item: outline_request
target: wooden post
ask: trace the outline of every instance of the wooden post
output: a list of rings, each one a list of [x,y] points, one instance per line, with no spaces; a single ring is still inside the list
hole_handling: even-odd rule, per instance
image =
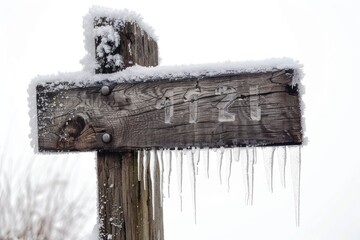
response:
[[[143,240],[164,239],[163,222],[163,215],[160,198],[161,196],[160,187],[159,167],[156,168],[156,184],[151,184],[148,171],[147,176],[146,187],[138,181],[138,168],[142,166],[137,166],[137,151],[124,149],[120,152],[97,152],[97,161],[99,224],[100,239],[125,240]],[[158,63],[158,51],[156,42],[148,36],[146,32],[139,28],[137,24],[128,22],[122,23],[114,19],[104,18],[94,19],[94,27],[107,26],[111,26],[117,33],[120,37],[120,44],[112,49],[112,51],[101,56],[97,55],[96,59],[100,66],[95,73],[110,73],[118,71],[135,64],[146,66],[156,66]],[[112,64],[108,62],[108,55],[116,56],[117,54],[121,56],[122,64]],[[95,47],[97,48],[102,40],[100,35],[95,41]],[[155,198],[155,215],[153,216],[152,198]],[[152,186],[155,187],[155,196],[152,196]],[[111,141],[110,138],[104,142]]]

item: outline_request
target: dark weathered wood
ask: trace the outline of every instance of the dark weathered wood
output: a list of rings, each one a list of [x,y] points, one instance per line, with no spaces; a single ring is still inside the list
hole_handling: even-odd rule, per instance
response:
[[[194,78],[171,81],[167,79],[155,79],[145,82],[123,83],[106,82],[90,84],[84,88],[77,88],[70,85],[66,86],[67,90],[61,90],[53,92],[51,87],[38,86],[39,122],[39,145],[40,151],[68,151],[113,150],[148,148],[154,147],[161,148],[185,148],[191,146],[205,147],[257,145],[289,145],[302,143],[300,103],[297,88],[289,86],[293,76],[291,70],[285,69],[272,72],[235,74],[223,76],[207,77],[200,79]],[[103,84],[110,86],[112,90],[109,95],[104,96],[99,92]],[[113,140],[109,143],[104,143],[101,136],[105,133],[111,134]],[[197,111],[191,113],[190,104],[196,107]]]
[[[111,153],[97,153],[98,194],[99,204],[100,239],[142,240],[164,239],[163,224],[163,213],[160,204],[160,180],[158,166],[156,169],[155,184],[151,184],[151,180],[149,176],[149,167],[147,175],[146,190],[143,182],[138,182],[138,168],[136,158],[134,151]],[[155,216],[153,218],[153,211],[152,198],[155,197]],[[155,196],[152,196],[152,187],[155,187]]]

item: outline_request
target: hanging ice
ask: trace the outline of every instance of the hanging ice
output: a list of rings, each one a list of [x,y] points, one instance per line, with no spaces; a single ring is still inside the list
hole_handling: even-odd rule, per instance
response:
[[[257,154],[257,149],[259,148],[253,147],[253,154],[254,164],[258,163],[257,162],[257,157],[258,159]]]
[[[148,151],[144,149],[143,152],[143,176],[144,190],[147,190],[147,179],[148,163]]]
[[[209,149],[210,148],[206,147],[202,150],[203,154],[203,160],[204,164],[205,174],[207,177],[208,179],[209,177]]]
[[[290,148],[289,146],[290,157],[291,173],[292,177],[294,194],[295,204],[295,213],[296,225],[299,226],[300,220],[300,211],[299,213],[300,207],[300,179],[301,159],[301,155],[300,146],[291,146]]]
[[[280,175],[281,185],[285,188],[286,185],[285,180],[285,175],[286,157],[286,147],[284,146],[281,146],[277,147],[277,155],[279,167],[279,171]]]
[[[198,175],[198,167],[200,160],[200,148],[198,148],[192,147],[192,153],[194,156],[194,163],[196,163],[196,175]]]
[[[142,160],[141,157],[142,151],[140,150],[138,150],[137,155],[138,172],[138,181],[141,181],[142,176],[141,171],[142,167],[141,164],[142,166],[141,161]]]
[[[190,179],[191,189],[193,201],[194,214],[195,222],[196,224],[196,183],[195,172],[194,155],[191,150],[185,150],[184,153],[187,157],[188,166],[189,170],[189,175]]]
[[[228,192],[230,189],[230,180],[231,174],[232,160],[233,156],[232,155],[232,149],[226,149],[226,153],[229,153],[227,154],[226,155],[226,159],[225,157],[226,165],[226,177]]]
[[[171,165],[172,161],[171,157],[171,153],[170,149],[165,149],[163,155],[164,168],[166,179],[167,177],[167,194],[169,198],[170,196],[170,185],[171,169],[172,171]]]
[[[275,147],[263,147],[262,149],[263,153],[263,157],[265,169],[266,178],[269,191],[272,192],[273,192],[273,159]]]
[[[248,204],[249,194],[249,183],[248,166],[249,159],[248,154],[249,156],[248,148],[246,148],[246,150],[245,154],[239,155],[241,156],[242,170],[243,179],[244,183],[245,193],[245,203]]]
[[[183,159],[182,150],[178,150],[178,148],[175,148],[174,152],[175,154],[175,160],[177,168],[177,172],[178,188],[178,193],[180,200],[180,208],[182,212],[182,184],[183,166]]]
[[[152,212],[153,220],[155,220],[155,195],[156,181],[155,177],[156,171],[156,150],[153,148],[150,153],[150,172],[151,188],[151,192],[152,208]]]
[[[162,208],[163,200],[163,182],[164,170],[163,153],[163,149],[161,149],[157,151],[157,157],[159,166],[160,178],[160,205]]]
[[[224,147],[220,147],[220,149],[215,149],[213,150],[217,152],[217,169],[219,176],[220,183],[222,184],[222,178],[221,174],[222,170],[222,164],[224,152]]]
[[[251,148],[247,148],[248,154],[248,175],[249,187],[248,204],[252,205],[253,203],[253,192],[254,174],[254,167],[256,156],[256,151],[254,147],[249,147]]]
[[[240,158],[240,148],[238,147],[234,147],[230,150],[232,150],[232,157],[234,161],[239,162]]]

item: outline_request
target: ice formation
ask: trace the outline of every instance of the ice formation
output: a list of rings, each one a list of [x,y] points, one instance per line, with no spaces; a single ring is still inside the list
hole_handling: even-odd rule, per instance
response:
[[[230,179],[232,172],[232,164],[240,164],[243,177],[243,184],[245,195],[245,205],[253,205],[254,183],[254,173],[258,150],[262,150],[262,157],[269,191],[273,193],[273,164],[276,159],[278,162],[280,171],[279,172],[281,182],[281,186],[285,186],[285,173],[286,161],[290,162],[293,187],[295,204],[295,213],[296,225],[299,226],[300,218],[300,176],[301,154],[301,146],[293,146],[287,147],[283,146],[271,147],[260,147],[250,146],[246,147],[237,147],[225,148],[223,147],[212,149],[217,158],[216,172],[218,173],[216,177],[222,182],[221,167],[222,163],[225,162],[225,170],[226,184],[228,191],[230,188]],[[180,208],[182,211],[183,173],[183,161],[187,162],[189,177],[190,188],[192,199],[195,223],[196,221],[196,185],[199,168],[203,167],[202,171],[205,173],[205,177],[209,177],[209,158],[210,153],[209,148],[199,148],[193,147],[189,149],[161,149],[155,150],[155,147],[149,151],[145,150],[138,152],[138,164],[143,165],[142,172],[138,172],[139,181],[143,181],[145,189],[148,177],[145,177],[149,174],[151,189],[152,191],[151,196],[155,196],[156,182],[156,171],[159,171],[161,202],[164,195],[170,197],[170,180],[172,172],[172,162],[176,167],[176,175],[178,188],[177,195],[180,200]],[[156,217],[155,208],[155,198],[151,198],[153,208],[152,217]],[[201,161],[205,162],[203,165],[197,164]],[[165,181],[167,186],[164,190],[163,186]],[[287,151],[290,155],[287,161]]]
[[[152,195],[151,193],[152,208],[152,212],[153,220],[155,220],[155,197],[156,181],[155,174],[156,176],[156,163],[157,161],[156,150],[153,148],[150,153],[150,171],[151,187]]]
[[[232,158],[232,149],[226,149],[224,154],[225,156],[225,153],[229,153],[227,154],[226,155],[225,161],[226,165],[226,178],[228,192],[230,189],[230,180],[231,174],[232,160],[233,156]]]
[[[163,194],[164,172],[164,168],[163,153],[163,149],[159,149],[161,150],[157,151],[157,155],[159,167],[160,177],[160,195],[161,193],[160,200],[160,204],[162,207],[163,203],[163,198],[164,194]]]
[[[220,147],[220,149],[215,149],[213,150],[217,152],[217,169],[219,177],[219,180],[222,185],[222,166],[224,151],[224,147]]]
[[[148,156],[148,152],[147,150],[143,150],[143,182],[144,190],[147,190],[147,174],[149,162]]]
[[[171,164],[172,162],[172,155],[170,151],[170,149],[165,149],[163,154],[164,170],[165,176],[167,180],[167,196],[170,197],[170,179],[172,168]]]
[[[207,178],[209,178],[209,149],[208,147],[204,147],[206,148],[202,149],[202,153],[204,165],[204,171]]]
[[[195,223],[196,223],[196,183],[195,165],[194,161],[195,156],[195,152],[189,149],[189,150],[184,151],[184,154],[186,154],[188,165],[189,174],[191,191],[192,197],[193,206]]]
[[[183,166],[183,155],[182,150],[178,150],[176,147],[174,151],[175,156],[175,160],[177,168],[177,172],[178,188],[178,193],[180,200],[180,208],[182,212],[182,184]]]
[[[254,183],[254,165],[256,162],[256,149],[253,147],[248,147],[247,149],[248,155],[247,153],[248,161],[248,166],[247,170],[248,182],[249,187],[248,188],[248,196],[246,204],[251,205],[253,204],[253,193],[254,187],[253,189]]]
[[[269,191],[272,192],[273,192],[273,160],[275,148],[273,147],[265,147],[261,150],[263,150],[263,158],[264,162],[265,170],[266,177]]]
[[[301,159],[301,155],[300,146],[291,146],[290,148],[289,146],[290,158],[291,172],[292,178],[294,195],[295,205],[295,215],[296,225],[299,226],[300,222],[300,175]]]
[[[277,156],[279,168],[280,180],[281,180],[281,184],[285,189],[286,184],[285,183],[285,176],[286,158],[286,147],[284,146],[281,146],[277,147]]]

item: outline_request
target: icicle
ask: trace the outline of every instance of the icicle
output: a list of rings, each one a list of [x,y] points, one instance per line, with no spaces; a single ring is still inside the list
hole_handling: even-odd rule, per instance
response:
[[[148,162],[148,151],[144,149],[143,152],[143,176],[144,190],[147,190],[147,178]]]
[[[232,150],[232,157],[234,161],[239,162],[240,158],[240,148],[238,147],[234,147],[230,150]]]
[[[204,148],[202,152],[203,152],[203,160],[204,164],[205,174],[207,177],[208,179],[209,177],[209,148],[207,147],[205,148]]]
[[[194,155],[191,150],[187,150],[183,151],[187,156],[188,165],[189,169],[189,173],[191,188],[192,192],[193,204],[194,212],[195,224],[196,222],[196,183],[195,172]]]
[[[251,147],[249,151],[249,147],[248,149],[248,171],[249,189],[249,193],[248,204],[252,205],[253,203],[253,192],[254,174],[254,166],[256,155],[255,151],[256,153],[255,147]],[[250,154],[249,152],[250,150]]]
[[[174,150],[175,156],[175,160],[177,168],[177,172],[178,186],[178,193],[180,200],[180,208],[182,212],[182,184],[183,166],[183,159],[182,150],[178,150],[178,148],[175,148],[175,152]]]
[[[228,154],[229,156],[225,159],[226,161],[226,178],[227,176],[226,180],[227,182],[228,192],[230,189],[230,180],[231,174],[232,160],[233,156],[232,155],[232,149],[228,149],[226,152],[230,153]]]
[[[249,200],[249,178],[248,171],[249,153],[248,148],[246,148],[245,154],[239,155],[241,156],[242,170],[243,179],[244,183],[245,193],[245,204],[248,204]]]
[[[170,197],[170,180],[172,167],[171,166],[172,159],[171,158],[171,153],[170,149],[166,149],[165,151],[164,149],[164,158],[163,156],[164,162],[165,175],[167,178],[167,185],[168,185],[167,189],[168,197]]]
[[[258,163],[257,162],[257,149],[259,148],[253,147],[253,156],[254,164]]]
[[[152,206],[152,212],[153,220],[155,220],[155,193],[156,181],[155,177],[156,171],[156,151],[154,147],[150,152],[150,172],[151,186],[151,190],[152,196],[151,194]]]
[[[138,180],[140,183],[142,176],[141,171],[142,167],[141,164],[142,166],[141,162],[142,158],[141,160],[142,155],[141,157],[142,151],[140,150],[138,150],[137,155],[138,171]]]
[[[285,180],[285,175],[286,157],[286,147],[284,146],[279,146],[281,147],[277,147],[277,155],[279,167],[279,171],[280,175],[281,185],[285,188],[286,185]]]
[[[300,211],[299,213],[300,207],[300,179],[301,159],[301,153],[300,146],[291,146],[293,147],[289,147],[290,157],[291,173],[293,182],[293,186],[295,203],[295,212],[296,226],[299,226],[300,222]]]
[[[218,174],[219,174],[220,184],[222,184],[222,178],[221,174],[222,168],[222,163],[224,152],[224,147],[220,147],[220,149],[215,149],[216,152],[217,150],[217,164],[218,162],[217,166]]]
[[[163,182],[164,170],[163,153],[163,149],[161,149],[157,151],[157,157],[159,166],[160,180],[160,205],[162,208],[163,204]]]
[[[265,169],[265,171],[267,182],[268,188],[270,192],[273,192],[273,159],[275,147],[263,147],[262,149],[263,153],[263,157]]]
[[[192,147],[192,152],[194,155],[194,161],[196,164],[196,175],[198,175],[198,167],[200,160],[200,148],[198,148]]]

